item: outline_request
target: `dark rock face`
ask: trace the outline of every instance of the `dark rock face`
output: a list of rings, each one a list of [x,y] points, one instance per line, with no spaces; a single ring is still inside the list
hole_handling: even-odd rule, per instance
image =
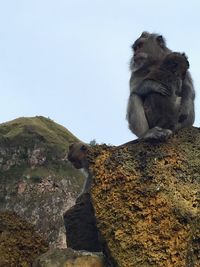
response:
[[[96,221],[95,219],[93,206],[92,206],[90,194],[86,193],[80,196],[77,200],[75,205],[68,210],[64,215],[64,221],[66,230],[67,242],[67,246],[76,250],[85,250],[93,252],[97,252],[102,250],[100,245],[98,233],[96,225]]]

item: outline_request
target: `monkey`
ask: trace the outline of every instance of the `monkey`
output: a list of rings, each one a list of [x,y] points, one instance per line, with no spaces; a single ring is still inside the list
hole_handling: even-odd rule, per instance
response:
[[[87,159],[87,154],[89,147],[90,146],[82,142],[77,142],[75,143],[74,143],[69,146],[68,159],[72,164],[75,168],[84,170],[84,174],[86,178],[84,183],[82,191],[79,195],[77,199],[79,199],[80,196],[86,193],[90,193],[90,191],[92,183],[92,175],[89,171],[89,165]]]
[[[69,151],[67,156],[68,160],[72,163],[74,167],[78,169],[82,169],[83,168],[87,170],[88,168],[88,163],[86,158],[86,154],[88,150],[88,145],[84,143],[79,141],[74,143],[69,146]]]
[[[144,109],[144,103],[143,99],[145,95],[155,93],[162,95],[166,102],[170,99],[166,97],[167,93],[166,87],[154,80],[149,80],[144,82],[145,79],[152,70],[163,61],[166,56],[173,52],[166,46],[166,42],[162,35],[160,35],[153,33],[143,32],[139,38],[132,44],[133,55],[130,62],[130,67],[131,75],[129,83],[130,87],[130,95],[128,101],[126,118],[127,118],[130,130],[138,137],[144,139],[159,139],[167,137],[172,134],[173,131],[176,131],[182,128],[191,126],[194,122],[195,115],[194,110],[194,105],[195,93],[191,76],[188,70],[187,71],[179,89],[179,93],[177,99],[174,103],[180,102],[180,107],[176,111],[176,117],[178,117],[178,122],[176,119],[172,122],[173,126],[168,125],[168,123],[163,123],[163,128],[155,124],[149,125],[150,117],[146,114],[148,110],[147,102]],[[151,121],[154,121],[155,114],[151,113]],[[149,106],[154,102],[149,101]],[[168,110],[165,110],[165,115],[167,114]],[[154,103],[156,104],[156,99]],[[144,94],[142,95],[143,90]]]
[[[68,160],[78,169],[83,169],[87,174],[83,188],[82,192],[78,196],[73,207],[72,207],[64,214],[64,218],[67,237],[67,245],[72,248],[76,250],[86,250],[94,252],[99,252],[104,251],[105,247],[102,237],[97,228],[95,213],[90,193],[93,180],[93,177],[89,170],[89,164],[87,158],[87,154],[90,146],[82,142],[77,142],[69,145]],[[73,237],[78,237],[78,241]],[[81,221],[81,227],[79,226]]]
[[[185,78],[186,73],[189,67],[189,63],[185,54],[181,53],[174,52],[169,54],[168,54],[158,66],[155,66],[145,78],[142,83],[139,87],[138,92],[142,97],[146,116],[150,129],[156,126],[174,131],[174,126],[178,123],[179,119],[179,109],[180,107],[182,83]],[[148,91],[152,81],[158,83],[158,86],[162,87],[162,93],[146,93],[145,90]],[[140,91],[140,87],[142,88],[143,92]],[[183,118],[186,119],[187,117]]]

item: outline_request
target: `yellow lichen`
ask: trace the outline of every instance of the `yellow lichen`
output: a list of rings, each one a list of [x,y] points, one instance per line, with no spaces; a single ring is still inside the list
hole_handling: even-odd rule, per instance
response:
[[[200,266],[200,245],[193,241],[195,238],[199,238],[196,230],[198,223],[200,196],[200,188],[199,181],[194,179],[197,175],[198,168],[196,157],[194,160],[189,147],[181,140],[188,137],[184,135],[176,136],[166,143],[153,145],[140,143],[127,147],[115,148],[101,147],[98,157],[94,160],[90,166],[95,179],[94,185],[92,189],[92,197],[97,219],[97,223],[100,230],[105,239],[109,241],[109,248],[113,257],[114,257],[120,267],[156,266],[154,267],[179,267]],[[200,143],[195,145],[200,147]]]

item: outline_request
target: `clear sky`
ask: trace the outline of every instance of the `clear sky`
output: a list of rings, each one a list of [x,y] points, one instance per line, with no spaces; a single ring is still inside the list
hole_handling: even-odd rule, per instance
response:
[[[190,69],[196,90],[196,116],[195,125],[199,127],[200,121],[199,97],[200,70],[200,1],[170,0],[166,1],[154,0],[149,1],[117,0],[26,0],[0,0],[0,89],[1,93],[0,122],[5,122],[23,116],[31,116],[42,115],[50,118],[64,126],[83,141],[88,142],[95,138],[98,143],[110,143],[116,145],[123,143],[135,138],[128,128],[125,118],[127,101],[129,93],[128,83],[129,79],[129,61],[132,53],[130,46],[143,30],[163,34],[167,40],[168,47],[175,51],[185,52],[188,56],[190,63]]]

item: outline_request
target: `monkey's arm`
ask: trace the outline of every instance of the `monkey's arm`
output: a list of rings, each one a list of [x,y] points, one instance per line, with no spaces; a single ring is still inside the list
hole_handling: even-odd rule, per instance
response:
[[[81,194],[86,193],[90,193],[93,179],[92,176],[92,174],[90,173],[88,173],[85,179],[86,179],[82,190]]]
[[[129,127],[132,132],[137,136],[139,137],[143,135],[149,128],[149,127],[145,114],[143,104],[141,97],[135,94],[131,93],[130,97],[129,98],[127,112],[127,116],[126,116],[129,123]]]
[[[146,79],[135,89],[134,93],[141,96],[144,96],[150,93],[158,93],[165,96],[170,96],[172,92],[168,89],[169,88],[162,85],[162,84],[156,81],[150,79]]]
[[[82,142],[76,142],[69,146],[68,160],[72,163],[75,168],[79,169],[83,169],[83,172],[85,176],[85,180],[84,184],[83,189],[79,196],[85,193],[90,193],[90,191],[92,183],[92,175],[93,174],[89,173],[89,170],[87,158],[87,153],[89,149],[89,146],[86,144]]]

